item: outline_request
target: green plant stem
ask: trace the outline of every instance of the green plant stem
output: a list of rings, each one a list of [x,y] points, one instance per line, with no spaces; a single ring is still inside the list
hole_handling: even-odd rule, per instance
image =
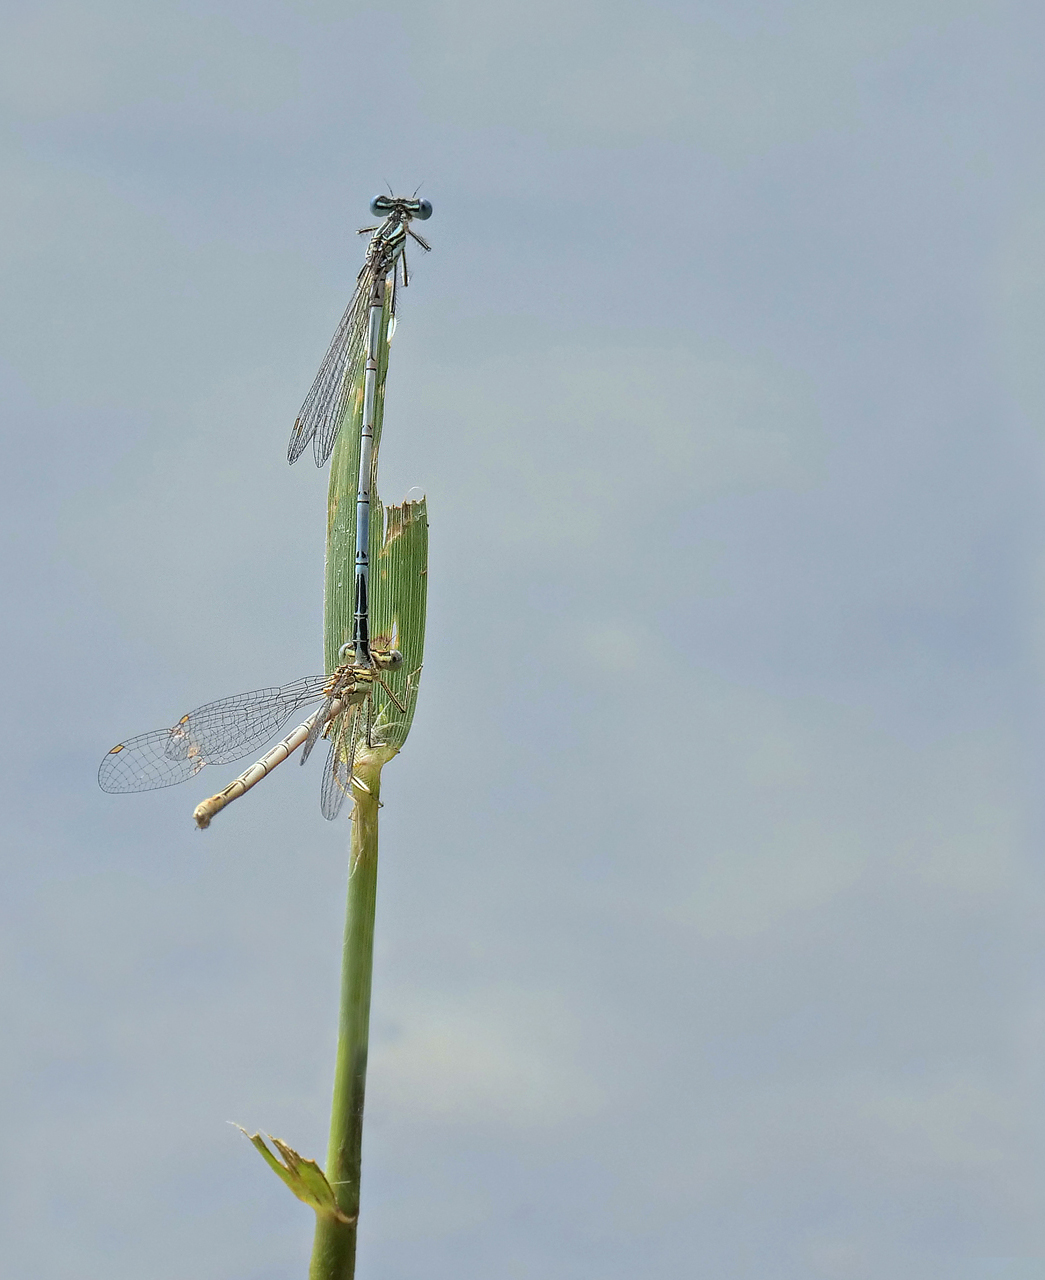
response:
[[[308,1280],[353,1280],[360,1195],[361,1146],[368,1045],[378,861],[378,817],[381,761],[362,761],[357,758],[355,773],[370,789],[369,795],[355,786],[346,915],[343,951],[339,1033],[326,1173],[348,1223],[318,1216]]]

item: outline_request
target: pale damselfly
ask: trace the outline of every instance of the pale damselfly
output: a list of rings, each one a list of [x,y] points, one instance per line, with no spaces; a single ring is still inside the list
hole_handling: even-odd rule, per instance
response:
[[[389,727],[374,722],[373,685],[380,685],[399,711],[406,711],[381,674],[399,668],[403,657],[391,644],[391,637],[377,637],[369,653],[371,664],[364,667],[346,662],[329,675],[309,676],[280,687],[256,690],[208,703],[182,717],[173,727],[142,734],[116,745],[104,758],[97,774],[100,787],[109,793],[128,793],[168,787],[190,779],[207,764],[226,764],[242,758],[274,737],[298,709],[322,699],[322,705],[308,719],[223,790],[196,807],[194,817],[199,828],[205,828],[216,813],[251,788],[302,745],[302,765],[322,733],[331,740],[321,788],[321,810],[325,818],[334,819],[351,787],[356,750],[363,741],[370,748],[380,744]],[[345,645],[341,655],[347,657],[352,645]]]

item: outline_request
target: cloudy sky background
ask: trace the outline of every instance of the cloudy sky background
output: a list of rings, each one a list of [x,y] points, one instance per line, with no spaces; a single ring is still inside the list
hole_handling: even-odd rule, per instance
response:
[[[393,349],[380,483],[388,501],[423,486],[431,512],[430,631],[419,712],[405,753],[387,769],[359,1275],[376,1279],[710,1277],[720,1280],[1040,1280],[1045,1274],[1045,966],[1042,961],[1045,325],[1044,14],[1028,0],[685,0],[546,3],[9,2],[0,22],[0,194],[3,602],[2,1176],[0,1274],[21,1280],[274,1280],[305,1275],[312,1223],[226,1120],[275,1133],[308,1155],[325,1154],[348,828],[319,816],[319,768],[287,767],[201,835],[190,814],[235,768],[139,798],[102,795],[94,774],[107,747],[218,696],[292,679],[320,668],[325,472],[284,462],[287,432],[352,288],[371,194],[423,185],[435,208]]]

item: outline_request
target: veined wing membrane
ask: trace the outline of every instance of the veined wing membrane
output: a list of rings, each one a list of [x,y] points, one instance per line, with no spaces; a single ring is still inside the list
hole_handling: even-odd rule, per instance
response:
[[[280,687],[263,689],[237,695],[205,705],[186,715],[173,727],[139,735],[115,746],[102,761],[98,777],[100,787],[107,792],[131,792],[166,787],[187,780],[206,764],[225,764],[241,758],[274,737],[298,708],[320,699],[330,676],[310,676]]]
[[[361,388],[366,356],[369,314],[368,283],[366,291],[361,287],[352,304],[352,327],[344,353],[339,361],[332,361],[328,370],[321,367],[319,377],[327,376],[328,390],[326,401],[317,407],[315,428],[312,434],[313,453],[317,466],[322,466],[330,456],[346,414],[351,412],[352,395],[357,386]],[[365,279],[369,280],[370,272],[364,272]]]
[[[114,793],[128,793],[171,786],[187,780],[200,770],[207,762],[201,754],[171,757],[167,752],[172,730],[164,729],[136,736],[114,747],[103,759],[98,771],[98,782],[103,791]]]
[[[303,745],[299,763],[304,765],[312,751],[321,734],[325,729],[334,700],[333,695],[328,695],[321,709],[312,719],[310,729]]]
[[[168,752],[174,755],[199,747],[207,763],[226,764],[239,759],[274,737],[297,709],[321,698],[330,676],[310,676],[280,687],[252,691],[207,704],[190,713],[171,730],[172,739]]]
[[[358,378],[365,355],[371,272],[364,266],[355,292],[337,328],[312,386],[302,406],[291,434],[288,450],[288,461],[293,463],[312,440],[318,464],[329,456],[353,386]]]
[[[356,721],[359,714],[358,708],[351,708],[343,713],[332,741],[328,761],[323,773],[321,792],[321,811],[325,819],[332,820],[336,818],[345,798],[350,793],[356,741]]]

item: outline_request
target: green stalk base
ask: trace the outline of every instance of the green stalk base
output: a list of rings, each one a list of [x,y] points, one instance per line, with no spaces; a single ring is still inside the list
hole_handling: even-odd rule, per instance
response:
[[[353,1280],[360,1195],[361,1144],[367,1062],[378,861],[378,817],[381,762],[363,763],[357,759],[355,773],[370,789],[369,794],[354,786],[355,807],[353,814],[343,959],[339,1034],[326,1174],[341,1210],[350,1221],[342,1223],[329,1217],[318,1217],[308,1280]]]

